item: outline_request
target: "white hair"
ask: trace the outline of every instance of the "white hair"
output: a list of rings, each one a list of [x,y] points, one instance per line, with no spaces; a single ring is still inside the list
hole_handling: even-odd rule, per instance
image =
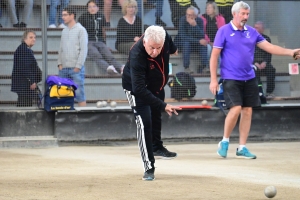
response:
[[[195,7],[191,5],[191,6],[186,9],[189,10],[193,10],[194,14],[197,16],[199,12],[199,10]]]
[[[232,7],[231,12],[232,10],[232,14],[237,13],[239,13],[240,9],[244,9],[248,10],[249,9],[250,11],[250,6],[246,3],[242,1],[235,3]]]
[[[148,27],[145,31],[144,35],[144,39],[147,43],[150,40],[158,44],[163,43],[164,43],[166,35],[166,32],[163,27],[154,25],[152,25]]]

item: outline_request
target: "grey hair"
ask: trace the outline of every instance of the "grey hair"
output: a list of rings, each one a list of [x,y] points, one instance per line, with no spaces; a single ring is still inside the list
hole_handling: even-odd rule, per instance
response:
[[[135,15],[137,14],[138,10],[137,5],[137,1],[135,0],[125,0],[121,6],[122,6],[122,11],[123,15],[126,15],[127,13],[127,7],[131,6],[135,6],[136,7],[135,11]]]
[[[232,10],[232,14],[237,13],[239,13],[240,9],[243,9],[250,10],[250,6],[246,3],[242,1],[235,3],[232,7],[231,12]]]
[[[217,16],[219,15],[219,11],[218,7],[216,3],[211,1],[208,1],[206,4],[206,9],[208,5],[212,5],[214,10],[214,15]]]
[[[262,21],[259,21],[255,22],[255,24],[259,24],[263,26],[264,28],[264,23]]]
[[[36,35],[35,31],[31,30],[27,29],[29,30],[24,31],[24,33],[23,33],[21,42],[25,42],[25,40],[26,40],[29,33],[33,33],[36,37]]]
[[[194,14],[197,16],[199,12],[199,11],[196,7],[192,6],[191,6],[186,9],[188,10],[193,10]]]
[[[144,35],[144,39],[147,43],[150,40],[158,44],[159,44],[165,41],[166,33],[166,32],[163,27],[154,25],[152,25],[148,27],[145,31]]]

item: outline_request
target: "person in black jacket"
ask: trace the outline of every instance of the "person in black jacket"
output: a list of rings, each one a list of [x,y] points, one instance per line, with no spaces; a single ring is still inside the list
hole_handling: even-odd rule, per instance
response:
[[[178,28],[179,26],[180,17],[185,16],[187,8],[188,8],[191,6],[193,6],[199,10],[200,13],[200,9],[195,1],[196,0],[169,0],[170,7],[171,11],[171,19],[175,28]]]
[[[154,156],[160,156],[168,159],[175,158],[177,154],[169,151],[164,147],[161,138],[161,112],[166,111],[171,117],[172,113],[178,114],[176,110],[180,110],[181,108],[164,103],[165,94],[164,89],[169,77],[169,58],[170,54],[177,54],[177,48],[173,43],[172,39],[162,27],[153,25],[147,28],[143,36],[134,44],[129,53],[129,57],[124,69],[122,79],[122,85],[130,105],[132,108],[135,118],[137,126],[137,137],[145,172],[142,180],[154,180],[154,165],[155,161]]]
[[[20,107],[28,107],[32,106],[34,98],[37,98],[37,92],[38,88],[37,83],[41,82],[41,72],[39,69],[38,65],[31,48],[35,43],[36,39],[36,35],[34,31],[26,30],[23,35],[22,39],[22,43],[19,45],[14,54],[14,61],[12,73],[12,80],[11,91],[17,93],[18,97],[17,106]]]
[[[275,86],[275,78],[276,70],[271,63],[272,55],[256,46],[255,49],[254,57],[254,61],[253,63],[255,67],[256,78],[257,78],[259,84],[262,84],[260,76],[265,75],[267,79],[267,87],[266,92],[267,92],[266,96],[269,97],[274,97],[273,90],[274,92]],[[264,34],[263,35],[264,30],[264,26],[263,22],[259,21],[255,23],[254,28],[270,43],[272,42],[271,41],[270,37]]]
[[[175,43],[182,52],[183,56],[183,65],[186,73],[194,73],[190,68],[190,58],[192,52],[196,52],[199,56],[201,62],[201,66],[197,66],[197,73],[204,73],[209,72],[208,65],[207,46],[208,42],[205,38],[203,23],[202,19],[198,17],[198,9],[193,6],[186,9],[186,15],[182,17],[179,22],[178,34],[174,40]]]
[[[104,15],[99,12],[99,8],[97,4],[96,5],[96,0],[88,0],[87,6],[88,12],[84,13],[79,17],[78,21],[82,26],[86,28],[88,35],[88,55],[92,60],[96,62],[97,66],[103,71],[107,71],[108,74],[114,75],[122,73],[122,65],[115,59],[110,50],[105,43],[103,36],[103,32],[102,30],[106,25],[106,21]]]
[[[120,18],[118,22],[117,29],[117,37],[115,45],[115,47],[119,52],[123,53],[128,54],[131,47],[135,42],[139,40],[139,38],[142,34],[142,24],[141,20],[137,15],[136,17],[137,9],[137,2],[134,0],[124,0],[124,2],[122,5],[122,9],[123,17]]]

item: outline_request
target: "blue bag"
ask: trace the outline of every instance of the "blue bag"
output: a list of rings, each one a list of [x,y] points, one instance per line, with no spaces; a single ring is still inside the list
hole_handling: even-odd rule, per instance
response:
[[[63,78],[56,76],[49,76],[46,81],[47,85],[47,88],[44,97],[44,109],[49,112],[49,111],[66,110],[74,110],[74,106],[75,90],[77,89],[77,85],[74,83],[72,79],[67,78]]]
[[[215,97],[214,104],[215,102],[215,106],[220,108],[221,109],[227,109],[227,108],[224,97],[223,92],[223,87],[222,82],[223,84],[223,79],[220,79],[219,82],[219,88]]]

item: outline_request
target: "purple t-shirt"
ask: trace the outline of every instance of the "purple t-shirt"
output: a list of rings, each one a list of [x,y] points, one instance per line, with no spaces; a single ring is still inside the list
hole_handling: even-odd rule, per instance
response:
[[[238,30],[234,24],[231,22],[219,28],[215,38],[213,47],[222,49],[221,54],[221,62],[220,66],[221,70],[221,77],[224,79],[238,80],[242,80],[242,81],[251,79],[255,77],[254,71],[252,67],[254,56],[255,46],[266,39],[253,28],[251,26],[245,25],[243,30]]]

